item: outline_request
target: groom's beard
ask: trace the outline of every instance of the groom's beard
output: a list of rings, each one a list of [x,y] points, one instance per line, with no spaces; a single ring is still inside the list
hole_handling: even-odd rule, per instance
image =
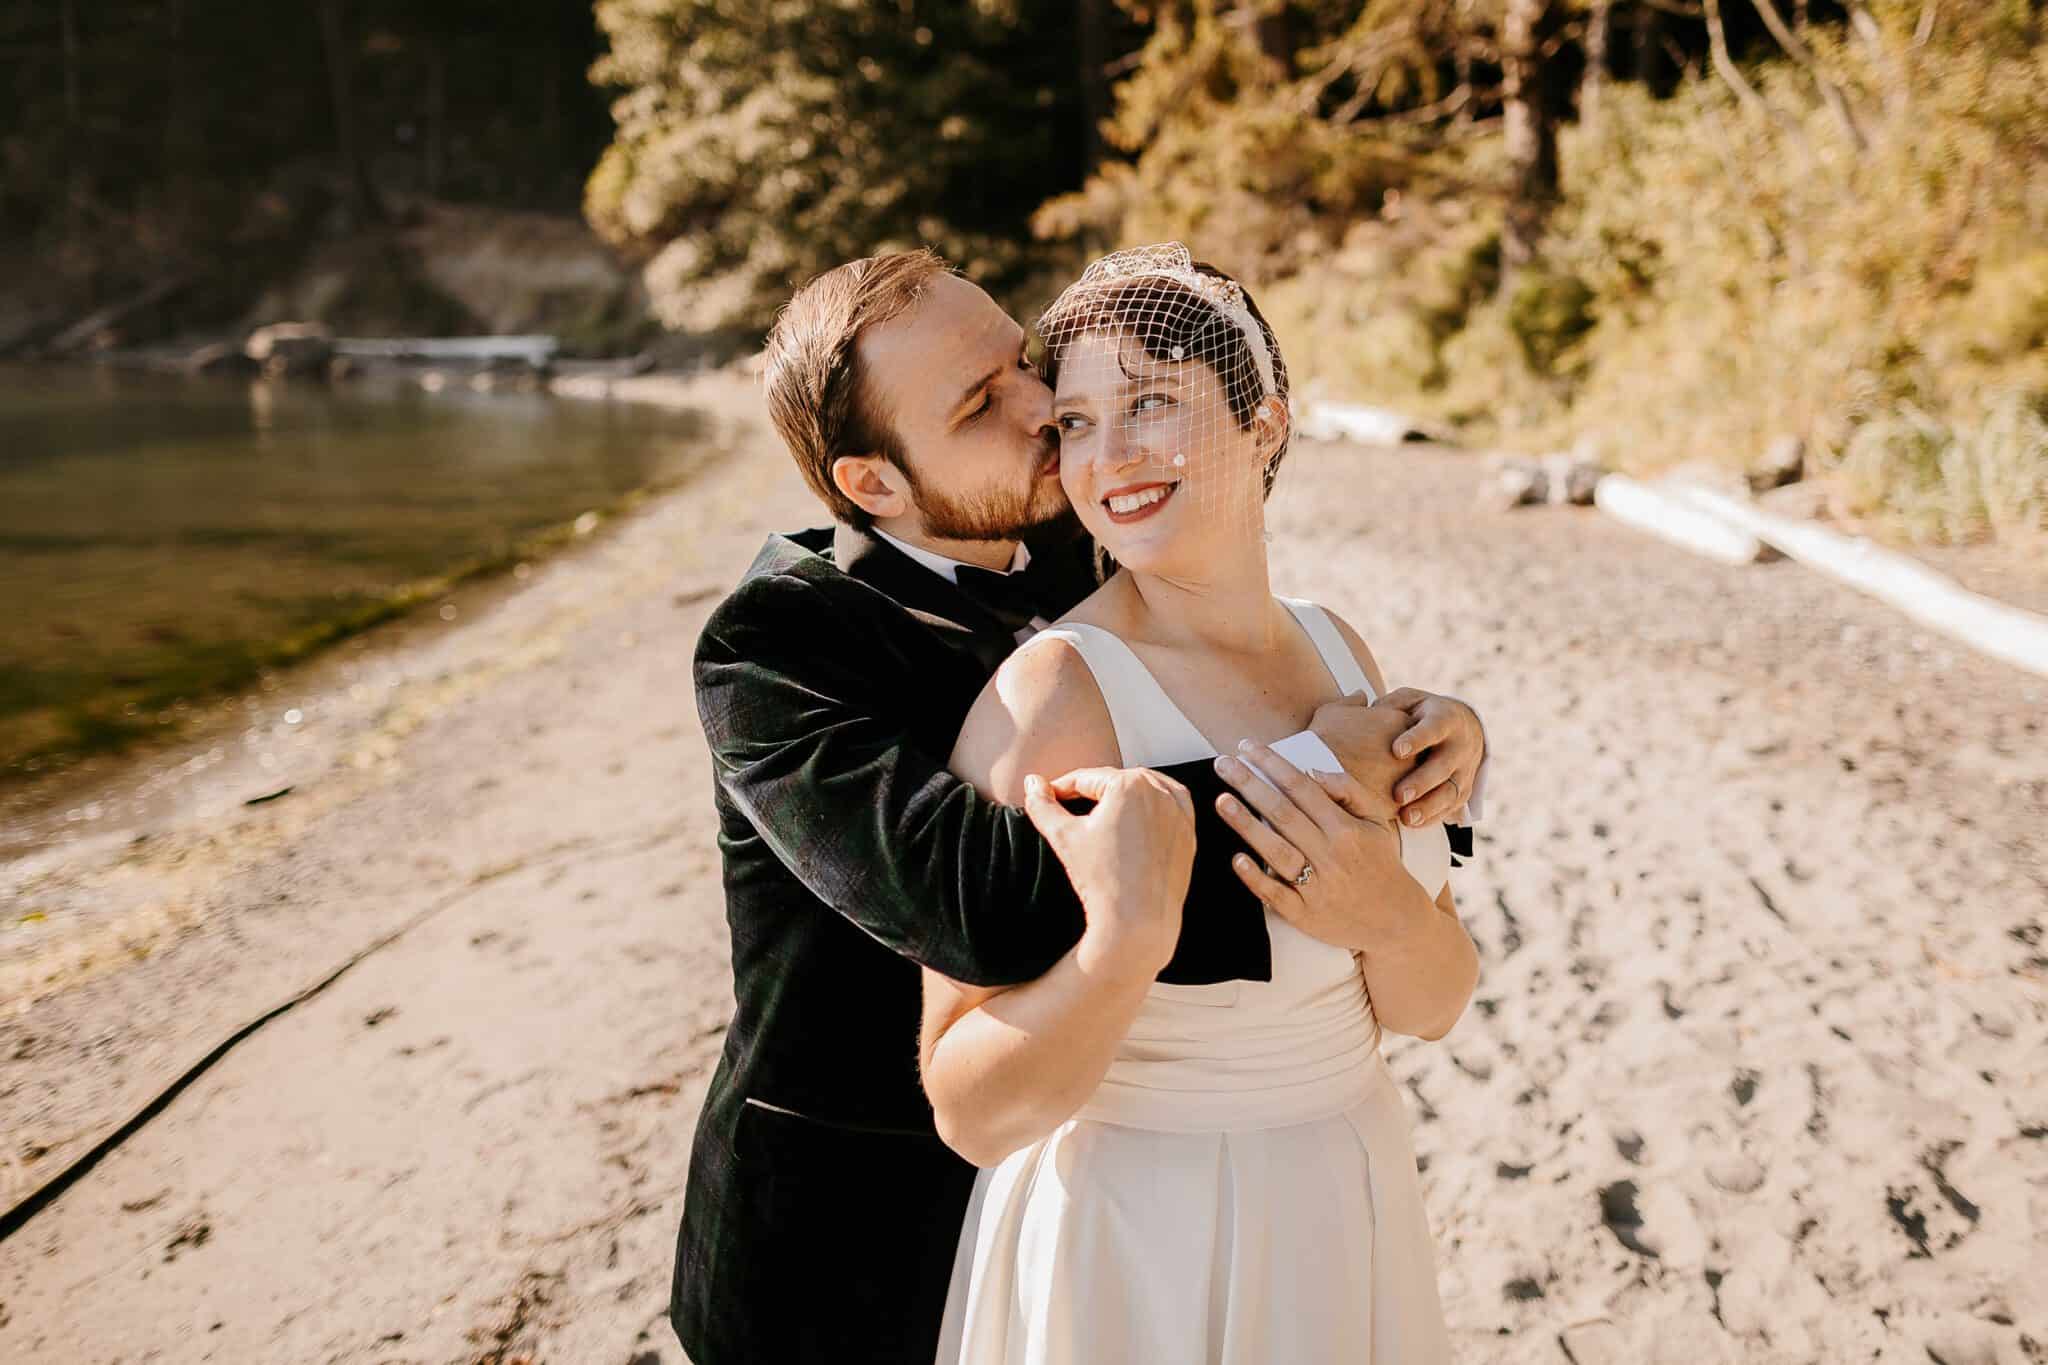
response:
[[[970,494],[948,494],[930,486],[906,465],[901,466],[920,513],[925,533],[936,539],[976,542],[1019,540],[1068,517],[1071,508],[1058,479],[1041,477],[1037,472],[1057,449],[1056,441],[1048,437],[1033,454],[1028,473],[1014,486],[993,487]]]

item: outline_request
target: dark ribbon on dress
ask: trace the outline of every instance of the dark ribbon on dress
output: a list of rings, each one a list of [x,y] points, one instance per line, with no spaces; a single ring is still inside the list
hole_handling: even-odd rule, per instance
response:
[[[1167,984],[1204,985],[1234,980],[1271,981],[1272,953],[1263,904],[1240,880],[1230,864],[1233,856],[1247,846],[1214,809],[1212,790],[1221,787],[1209,758],[1156,767],[1157,771],[1185,784],[1194,793],[1196,850],[1176,951],[1156,979]],[[1078,798],[1062,803],[1077,814],[1085,814],[1095,803]]]

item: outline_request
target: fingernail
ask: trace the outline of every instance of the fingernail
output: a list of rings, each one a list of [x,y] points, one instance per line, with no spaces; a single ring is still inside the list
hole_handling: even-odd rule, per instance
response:
[[[1238,801],[1233,796],[1225,795],[1218,798],[1218,805],[1221,810],[1234,813],[1239,807]]]
[[[1411,825],[1420,825],[1422,818],[1420,812],[1411,811],[1408,815],[1408,823]]]
[[[1248,856],[1240,854],[1233,858],[1234,865],[1241,870],[1250,870],[1252,866],[1252,862]]]
[[[1395,752],[1398,757],[1406,757],[1410,753],[1411,747],[1407,741],[1402,741],[1396,744]]]
[[[1416,795],[1415,789],[1410,786],[1401,790],[1399,794],[1399,799],[1405,803],[1413,800]]]
[[[1247,738],[1240,740],[1237,746],[1239,752],[1246,753],[1250,753],[1254,746],[1252,741]]]

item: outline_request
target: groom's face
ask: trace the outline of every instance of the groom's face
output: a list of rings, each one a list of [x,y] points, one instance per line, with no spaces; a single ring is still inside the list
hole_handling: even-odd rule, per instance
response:
[[[936,539],[1009,541],[1066,515],[1068,504],[1060,483],[1058,447],[1051,420],[1052,394],[1026,356],[1024,331],[980,288],[955,275],[940,275],[908,313],[866,330],[859,341],[870,394],[899,437],[909,492],[925,532]]]

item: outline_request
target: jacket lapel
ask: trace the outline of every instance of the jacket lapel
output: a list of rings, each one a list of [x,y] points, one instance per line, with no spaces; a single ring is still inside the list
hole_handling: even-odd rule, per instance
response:
[[[836,566],[848,576],[871,587],[921,619],[944,638],[984,659],[992,669],[1017,646],[1013,633],[956,586],[931,569],[910,559],[876,535],[841,524],[833,532],[832,557]]]

